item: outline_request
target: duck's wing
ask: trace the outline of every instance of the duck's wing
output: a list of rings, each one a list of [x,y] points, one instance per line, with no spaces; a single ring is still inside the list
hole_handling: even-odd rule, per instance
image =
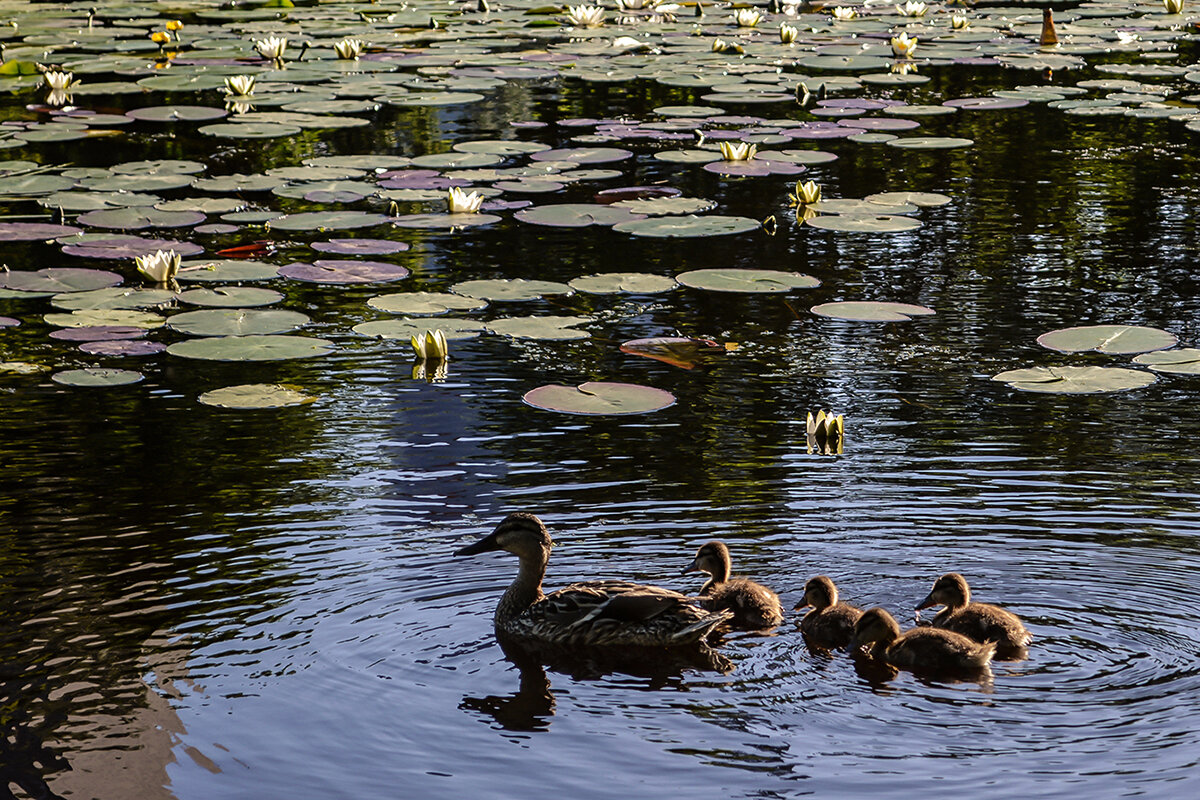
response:
[[[696,608],[694,600],[685,595],[658,587],[617,580],[608,580],[574,584],[549,594],[538,606],[544,606],[548,620],[552,616],[557,624],[568,624],[604,619],[628,623],[647,622],[667,613],[679,611],[684,606]]]
[[[717,625],[732,615],[728,612],[714,613],[701,608],[694,598],[666,589],[623,581],[598,581],[571,585],[548,595],[525,612],[535,634],[565,642],[581,644],[634,644],[665,645],[684,644],[700,640]]]

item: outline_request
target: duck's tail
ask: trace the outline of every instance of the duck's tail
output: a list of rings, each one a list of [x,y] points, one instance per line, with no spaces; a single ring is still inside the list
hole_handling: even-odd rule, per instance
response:
[[[713,630],[723,623],[729,620],[734,616],[732,611],[723,610],[706,615],[695,622],[675,632],[671,638],[671,644],[676,645],[691,644],[704,641]]]

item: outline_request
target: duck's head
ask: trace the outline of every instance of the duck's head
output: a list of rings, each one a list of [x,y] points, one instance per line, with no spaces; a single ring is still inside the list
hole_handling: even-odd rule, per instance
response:
[[[901,632],[899,625],[889,612],[880,607],[875,607],[863,613],[856,623],[850,647],[851,651],[856,650],[861,646],[879,643],[887,644],[899,637]]]
[[[488,536],[455,552],[456,557],[498,550],[502,550],[515,554],[523,560],[528,559],[546,561],[549,557],[549,553],[554,544],[546,527],[535,514],[524,512],[515,512],[506,516]]]
[[[713,581],[719,583],[728,580],[731,567],[731,561],[727,546],[722,541],[714,540],[700,546],[692,562],[684,569],[682,573],[696,572],[696,571],[708,573],[712,577]]]
[[[838,601],[838,591],[832,580],[826,576],[817,576],[806,582],[803,600],[795,607],[798,609],[810,606],[818,610],[835,605]]]
[[[970,590],[966,580],[961,574],[951,572],[941,576],[935,583],[931,591],[915,608],[919,610],[937,605],[944,605],[950,608],[957,608],[967,605],[970,601]]]

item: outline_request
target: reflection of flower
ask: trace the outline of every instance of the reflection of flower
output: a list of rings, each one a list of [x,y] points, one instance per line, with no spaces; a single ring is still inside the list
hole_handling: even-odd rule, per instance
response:
[[[448,192],[448,213],[478,213],[484,198],[479,192],[472,191],[468,194],[458,187],[451,187]]]
[[[181,255],[172,250],[166,251],[160,250],[154,253],[135,257],[135,263],[138,271],[155,283],[163,284],[172,280],[179,271]]]
[[[569,7],[567,11],[568,20],[573,27],[582,28],[594,28],[602,26],[605,20],[605,11],[603,7],[595,5],[582,5]]]
[[[288,40],[284,37],[276,37],[272,36],[259,40],[251,40],[255,49],[261,56],[274,62],[276,66],[282,66],[283,54],[287,50]]]
[[[237,115],[248,113],[253,110],[253,105],[244,98],[231,97],[226,100],[225,108],[230,114]]]
[[[789,197],[789,201],[791,206],[797,207],[810,205],[819,202],[821,198],[821,188],[815,181],[811,180],[805,182],[797,182],[794,191]]]
[[[894,62],[889,69],[890,73],[900,75],[905,75],[918,72],[917,66],[914,62],[905,61],[903,62]]]
[[[757,151],[757,145],[752,143],[721,141],[719,145],[723,160],[729,161],[746,161],[754,158]]]
[[[844,426],[843,415],[833,416],[830,412],[820,411],[814,416],[810,410],[807,416],[807,441],[809,453],[816,452],[828,455],[841,453],[844,435]]]
[[[907,33],[902,33],[898,36],[892,37],[890,41],[891,48],[895,57],[900,58],[912,58],[919,41],[916,37],[909,37]]]
[[[1163,2],[1166,13],[1171,14],[1179,14],[1182,12],[1184,4],[1184,0],[1163,0]]]
[[[425,360],[420,360],[412,367],[412,378],[415,380],[422,380],[432,383],[440,383],[445,381],[448,375],[448,363],[444,360],[432,362],[428,364]]]
[[[907,0],[903,5],[895,5],[896,12],[901,15],[913,17],[924,16],[927,10],[927,5],[923,2],[915,2],[912,0]]]
[[[250,75],[227,76],[224,80],[226,95],[236,97],[247,97],[253,94],[256,81],[255,76]]]
[[[965,29],[970,26],[970,21],[967,16],[959,14],[955,14],[951,16],[951,28],[958,30]]]
[[[733,17],[735,22],[738,27],[755,27],[763,18],[762,14],[757,9],[749,8],[736,9]]]
[[[422,334],[414,334],[411,338],[411,345],[419,360],[440,361],[448,359],[448,344],[444,332],[440,330],[426,331]]]
[[[839,6],[831,9],[831,14],[834,19],[844,21],[853,19],[858,16],[857,11],[851,7],[843,7]]]
[[[365,43],[362,40],[350,38],[344,38],[333,45],[338,58],[344,60],[357,60],[365,47]]]
[[[786,23],[782,23],[779,28],[779,34],[781,43],[786,44],[791,44],[797,41],[799,33],[798,28]]]
[[[45,104],[49,106],[63,106],[70,102],[72,98],[71,93],[52,89],[47,94],[45,98]]]

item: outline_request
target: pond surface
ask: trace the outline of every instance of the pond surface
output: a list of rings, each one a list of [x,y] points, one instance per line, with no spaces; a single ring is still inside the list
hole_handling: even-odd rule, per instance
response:
[[[265,363],[89,356],[50,336],[48,297],[0,296],[0,358],[62,370],[96,365],[142,371],[141,383],[110,387],[61,386],[42,374],[0,373],[0,708],[0,768],[18,798],[48,789],[68,798],[588,797],[715,795],[743,798],[971,793],[985,798],[1186,795],[1200,784],[1200,545],[1200,382],[1170,373],[1138,391],[1090,395],[1029,394],[990,379],[1004,370],[1043,365],[1131,366],[1129,355],[1057,354],[1036,344],[1039,334],[1075,325],[1126,324],[1166,329],[1193,347],[1199,326],[1196,133],[1165,117],[1075,116],[1038,104],[923,118],[919,135],[970,138],[972,147],[913,151],[841,138],[792,145],[839,156],[806,172],[831,199],[902,190],[945,194],[951,202],[912,215],[922,226],[903,233],[843,233],[799,225],[787,206],[795,176],[729,178],[652,156],[679,143],[608,143],[634,152],[616,176],[569,183],[549,201],[589,203],[601,189],[661,183],[718,203],[715,214],[778,219],[778,231],[676,239],[641,238],[604,227],[556,228],[527,224],[501,209],[495,224],[445,231],[379,225],[352,231],[153,232],[216,251],[270,238],[278,249],[255,257],[274,266],[320,258],[308,245],[336,237],[402,240],[411,250],[368,258],[413,270],[394,284],[319,284],[278,277],[252,284],[283,293],[277,307],[309,315],[303,333],[334,344],[322,357]],[[791,613],[772,636],[732,635],[721,647],[732,672],[661,663],[624,671],[505,655],[492,633],[491,612],[516,570],[509,555],[451,556],[515,509],[538,512],[557,539],[546,585],[617,576],[693,592],[700,581],[680,573],[701,543],[718,536],[731,546],[735,571],[774,587],[790,610],[813,574],[831,575],[850,603],[888,607],[904,625],[940,573],[962,571],[978,597],[1020,613],[1035,637],[1027,660],[995,663],[992,681],[956,683],[874,675],[846,655],[810,652]],[[573,148],[593,127],[557,124],[579,118],[659,119],[653,108],[701,103],[699,92],[645,80],[615,85],[564,74],[505,80],[475,104],[373,110],[367,127],[247,142],[140,122],[100,141],[30,142],[2,152],[40,165],[102,167],[145,159],[197,159],[210,177],[291,167],[321,156],[374,154],[409,158],[495,137]],[[563,281],[618,270],[664,275],[726,267],[795,271],[820,278],[820,287],[780,293],[729,293],[682,287],[658,294],[574,294],[494,303],[471,319],[538,314],[586,316],[587,339],[453,338],[443,381],[416,379],[407,340],[366,338],[352,327],[390,316],[367,305],[369,297],[497,277]],[[532,408],[521,397],[542,384],[616,380],[670,390],[676,404],[649,415],[585,417]],[[926,85],[865,87],[843,95],[932,104],[1048,80],[1038,71],[934,62]],[[689,371],[618,350],[627,340],[676,334],[740,345]],[[199,404],[202,392],[243,383],[284,383],[316,397],[310,405],[245,412]],[[64,266],[114,270],[137,286],[133,262],[64,256],[57,243],[5,242],[11,270]],[[809,314],[810,306],[847,299],[915,303],[937,312],[903,323],[852,322]],[[219,91],[75,98],[79,106],[113,114],[165,102],[222,106]],[[382,200],[291,199],[254,193],[252,207],[286,213],[335,209],[388,213]],[[804,417],[820,408],[846,415],[842,455],[810,453]],[[1088,68],[1053,73],[1051,86],[1114,77],[1095,64],[1151,64],[1136,51],[1090,54]],[[728,113],[808,122],[816,118],[790,101],[728,107]],[[26,84],[3,102],[9,120],[49,120]],[[47,211],[25,196],[6,199],[7,214],[48,223]],[[441,213],[441,201],[403,202],[402,213]],[[1174,63],[1194,63],[1194,43],[1180,39]],[[1174,75],[1155,82],[1186,95],[1188,82]],[[169,344],[188,337],[163,328],[148,338]],[[509,45],[541,52],[547,39]]]

